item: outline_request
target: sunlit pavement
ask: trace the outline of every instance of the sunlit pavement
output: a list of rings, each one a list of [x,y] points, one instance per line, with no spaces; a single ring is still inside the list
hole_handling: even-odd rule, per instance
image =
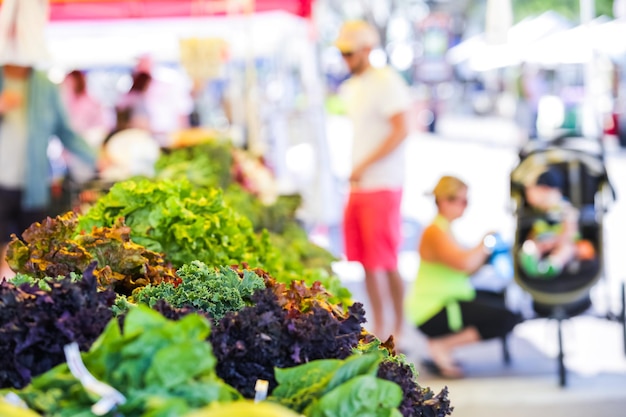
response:
[[[442,380],[420,369],[420,361],[425,355],[424,338],[407,324],[401,344],[402,349],[420,372],[419,382],[436,390],[448,385],[455,409],[454,416],[567,416],[626,415],[626,358],[621,324],[586,314],[563,322],[563,329],[567,386],[559,388],[556,355],[558,351],[556,322],[545,319],[527,320],[516,327],[509,340],[512,362],[508,365],[503,361],[502,346],[499,341],[490,341],[458,349],[455,356],[461,362],[467,377],[460,380]],[[511,239],[515,230],[515,220],[509,208],[509,173],[518,163],[517,153],[522,140],[515,126],[507,121],[492,118],[450,117],[439,120],[437,134],[418,133],[410,136],[407,153],[409,160],[403,210],[408,238],[400,258],[400,271],[408,285],[414,277],[419,260],[412,246],[416,244],[421,227],[429,222],[435,212],[434,205],[427,193],[442,174],[458,175],[470,185],[470,202],[464,219],[458,221],[456,232],[463,243],[474,244],[484,233],[494,230],[500,231],[507,239]],[[618,147],[613,139],[607,139],[606,166],[619,198],[605,218],[605,277],[592,291],[593,314],[603,315],[608,311],[616,313],[620,310],[619,289],[622,281],[626,279],[626,257],[623,250],[626,246],[626,152]],[[352,291],[356,300],[363,302],[367,312],[368,302],[363,288],[361,267],[352,263],[338,262],[334,269]],[[528,296],[513,285],[511,304],[521,309],[528,308]],[[334,142],[333,157],[347,149]],[[342,129],[342,121],[334,121],[334,129]]]

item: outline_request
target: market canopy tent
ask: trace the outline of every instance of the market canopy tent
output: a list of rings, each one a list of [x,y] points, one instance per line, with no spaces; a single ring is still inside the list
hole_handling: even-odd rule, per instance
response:
[[[139,55],[149,53],[158,62],[178,62],[180,58],[180,40],[187,38],[220,38],[228,43],[228,54],[231,59],[243,59],[252,49],[254,56],[266,56],[280,49],[290,48],[297,40],[308,41],[308,26],[305,19],[292,14],[280,11],[256,13],[252,15],[158,18],[128,19],[112,19],[93,21],[53,21],[46,27],[46,39],[55,65],[65,68],[90,68],[106,66],[131,66]]]
[[[528,50],[533,48],[545,38],[553,34],[562,32],[571,27],[570,23],[560,15],[552,11],[548,11],[536,17],[528,17],[510,28],[507,34],[507,42],[500,44],[490,44],[483,33],[474,36],[462,42],[448,51],[447,57],[453,65],[466,64],[474,71],[484,71],[519,64]]]
[[[51,21],[113,19],[158,18],[196,16],[208,16],[225,14],[230,10],[245,10],[247,5],[251,5],[253,11],[258,12],[273,11],[278,10],[304,17],[310,17],[313,0],[98,0],[49,0]]]
[[[603,15],[586,24],[583,24],[562,32],[551,35],[527,51],[523,57],[524,61],[548,67],[552,67],[562,64],[582,64],[591,62],[596,54],[613,57],[617,57],[626,53],[626,47],[623,40],[626,35],[626,24],[624,20],[612,20]]]

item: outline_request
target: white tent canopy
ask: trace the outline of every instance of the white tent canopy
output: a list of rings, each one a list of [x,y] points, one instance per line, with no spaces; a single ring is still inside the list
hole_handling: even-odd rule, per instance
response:
[[[593,59],[595,54],[599,54],[609,57],[616,57],[626,54],[626,44],[624,40],[626,36],[626,19],[609,20],[605,17],[599,17],[591,22],[554,35],[547,38],[526,54],[524,58],[526,61],[548,66],[553,66],[557,64],[578,63],[586,63]]]
[[[625,32],[622,25],[615,24],[606,17],[600,17],[590,22],[549,36],[527,49],[522,57],[522,61],[544,66],[554,66],[560,64],[574,64],[590,62],[596,52],[607,55],[610,50],[615,52],[619,49],[624,50],[623,41]],[[621,35],[617,33],[621,30]]]
[[[46,29],[46,39],[52,58],[52,65],[68,68],[84,68],[117,65],[132,65],[139,55],[149,53],[159,62],[178,62],[180,57],[180,40],[184,38],[216,37],[224,39],[229,45],[230,58],[242,58],[250,55],[263,56],[273,53],[286,44],[291,44],[294,39],[308,40],[307,26],[304,19],[288,13],[278,11],[258,13],[251,16],[232,16],[188,18],[79,21],[50,22]]]
[[[565,18],[555,12],[549,11],[535,17],[528,17],[510,28],[507,34],[507,42],[503,44],[491,45],[487,43],[484,34],[475,35],[449,50],[448,59],[453,65],[465,64],[475,71],[482,71],[519,64],[528,50],[534,47],[536,42],[552,34],[564,31],[571,26]]]

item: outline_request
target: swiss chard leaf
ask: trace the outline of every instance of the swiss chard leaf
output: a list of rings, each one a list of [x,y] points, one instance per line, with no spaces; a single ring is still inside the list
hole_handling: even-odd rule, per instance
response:
[[[321,383],[320,393],[324,390],[333,374],[342,366],[344,362],[338,359],[321,359],[301,365],[289,368],[275,368],[275,375],[278,385],[272,393],[272,399],[280,401],[286,399],[302,397],[303,391],[310,391],[313,386]]]

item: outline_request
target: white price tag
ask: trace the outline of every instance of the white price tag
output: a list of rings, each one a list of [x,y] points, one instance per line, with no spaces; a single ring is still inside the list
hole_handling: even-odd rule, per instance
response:
[[[91,407],[91,411],[98,416],[106,414],[116,407],[119,404],[125,403],[126,399],[121,393],[110,386],[96,379],[86,368],[81,357],[79,348],[76,343],[72,343],[63,347],[69,369],[73,376],[78,379],[86,390],[102,398]]]
[[[269,386],[269,382],[266,380],[257,379],[255,386],[255,396],[254,403],[258,402],[263,401],[266,399],[268,391]]]

